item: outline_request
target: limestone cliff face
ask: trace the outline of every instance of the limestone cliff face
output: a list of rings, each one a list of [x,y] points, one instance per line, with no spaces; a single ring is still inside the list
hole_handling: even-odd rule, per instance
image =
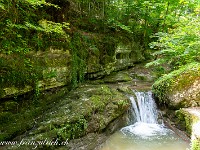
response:
[[[46,90],[67,85],[69,87],[73,79],[73,74],[80,74],[79,67],[83,67],[82,64],[75,64],[78,66],[73,66],[74,64],[73,55],[70,50],[58,49],[52,49],[52,48],[45,52],[37,51],[39,52],[31,52],[26,56],[30,59],[33,64],[37,64],[33,67],[41,69],[39,73],[40,78],[36,83],[37,88],[40,90]],[[112,72],[124,69],[134,65],[135,62],[139,62],[145,59],[141,54],[136,53],[135,47],[137,47],[137,43],[133,43],[134,46],[129,46],[121,44],[118,45],[112,55],[104,54],[103,55],[104,51],[99,49],[95,47],[89,47],[85,50],[88,55],[86,60],[80,60],[84,62],[83,75],[88,79],[92,79],[99,78],[103,76],[108,75]],[[11,97],[24,94],[33,90],[36,88],[32,85],[27,84],[21,87],[17,87],[13,84],[0,88],[0,98],[4,98]],[[12,83],[12,80],[9,81]]]
[[[153,91],[155,95],[158,99],[160,103],[164,103],[170,106],[171,107],[178,109],[178,108],[194,106],[200,106],[200,64],[198,63],[194,63],[185,67],[166,75],[161,79],[156,82],[153,86]]]
[[[19,79],[17,80],[22,80],[18,83],[24,83],[24,85],[16,85],[14,79],[12,78],[19,78],[14,74],[13,73],[13,77],[9,77],[9,78],[8,83],[7,85],[2,85],[0,88],[0,98],[5,98],[12,97],[24,94],[33,90],[37,87],[37,88],[41,90],[45,90],[62,86],[66,85],[70,83],[70,69],[71,55],[69,51],[67,50],[61,50],[51,49],[48,51],[44,52],[40,51],[36,52],[32,52],[28,53],[25,59],[29,59],[30,61],[30,65],[33,66],[29,68],[30,70],[31,71],[27,72],[27,68],[23,68],[21,67],[25,64],[19,64],[21,60],[22,62],[25,60],[16,59],[12,59],[14,56],[10,56],[11,58],[12,63],[20,65],[16,67],[19,67],[17,68],[12,68],[8,71],[6,71],[4,76],[3,74],[2,78],[4,79],[8,78],[8,76],[6,76],[12,72],[20,72],[20,74],[24,75],[24,78]],[[29,78],[29,74],[33,74],[38,77],[34,79],[31,75]],[[28,82],[24,82],[27,80],[33,80],[35,84]],[[11,63],[11,62],[6,63],[8,64]],[[36,72],[35,70],[40,70]],[[11,67],[13,66],[12,64]]]

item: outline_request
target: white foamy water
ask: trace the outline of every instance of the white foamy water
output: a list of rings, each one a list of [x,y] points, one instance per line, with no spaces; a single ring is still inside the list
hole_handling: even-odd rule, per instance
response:
[[[180,138],[171,130],[166,127],[162,124],[159,124],[157,120],[158,118],[158,113],[156,109],[156,105],[152,97],[152,96],[151,92],[135,92],[135,96],[130,97],[130,102],[131,100],[132,106],[131,113],[133,117],[132,119],[135,123],[132,124],[123,128],[119,131],[112,135],[108,141],[107,139],[107,141],[101,150],[185,150],[189,149],[189,143],[188,143]]]
[[[158,138],[158,136],[160,136],[171,135],[175,133],[171,130],[167,128],[162,125],[157,124],[153,124],[141,122],[136,122],[135,124],[122,128],[121,131],[124,135],[133,136],[135,136],[135,138],[147,139],[152,138],[150,139]]]

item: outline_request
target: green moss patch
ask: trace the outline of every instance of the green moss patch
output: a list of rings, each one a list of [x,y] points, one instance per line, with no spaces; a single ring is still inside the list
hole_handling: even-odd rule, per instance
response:
[[[160,103],[165,103],[169,105],[173,104],[173,100],[169,98],[176,94],[180,93],[180,94],[188,91],[188,90],[196,81],[199,82],[200,78],[200,64],[198,63],[192,63],[188,65],[170,73],[160,78],[153,84],[152,88],[153,92],[158,99],[159,99]],[[177,104],[179,108],[182,107],[187,106],[187,101],[185,104],[184,100],[188,101],[188,99],[190,99],[185,96],[181,97],[183,98],[179,98],[178,103],[180,104]],[[197,94],[197,98],[196,98],[198,102],[198,92]],[[188,106],[190,105],[189,103]]]
[[[103,80],[105,83],[112,83],[123,82],[127,82],[132,81],[132,79],[127,73],[123,72],[117,72],[119,73],[114,73],[110,75],[105,77]]]
[[[196,140],[192,141],[192,148],[190,149],[195,150],[200,150],[200,141],[199,140]]]
[[[178,117],[179,121],[179,123],[183,124],[185,127],[186,131],[191,137],[191,150],[199,150],[200,146],[200,135],[199,131],[200,117],[200,107],[194,107],[192,108],[184,108],[177,111],[176,112],[176,116]]]

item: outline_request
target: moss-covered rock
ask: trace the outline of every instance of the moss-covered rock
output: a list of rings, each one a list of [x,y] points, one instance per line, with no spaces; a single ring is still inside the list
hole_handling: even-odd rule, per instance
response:
[[[200,148],[200,107],[194,107],[192,108],[184,108],[177,111],[176,110],[176,115],[179,119],[181,121],[179,122],[184,124],[187,132],[191,137],[191,141],[192,145],[191,149],[194,150],[199,150]]]
[[[10,140],[11,139],[29,130],[35,126],[37,122],[37,121],[41,119],[43,115],[43,112],[52,107],[57,103],[58,103],[61,97],[67,92],[67,88],[63,88],[58,91],[58,89],[50,92],[41,93],[36,100],[34,94],[31,98],[30,96],[17,97],[14,99],[12,99],[2,102],[0,108],[0,123],[1,121],[0,128],[1,133],[0,136],[0,141]]]
[[[105,85],[83,85],[71,93],[64,99],[62,103],[54,109],[57,109],[54,114],[47,114],[47,120],[41,125],[47,128],[45,131],[48,132],[49,130],[49,125],[56,128],[59,133],[65,134],[65,136],[57,135],[69,139],[80,137],[83,134],[87,133],[92,132],[102,131],[110,122],[121,115],[127,110],[129,105],[128,100],[124,95],[120,93],[115,90],[110,88]],[[42,132],[45,130],[39,127],[36,132]]]
[[[77,138],[89,133],[97,132],[101,132],[112,122],[117,118],[123,115],[128,109],[130,105],[129,100],[126,96],[119,92],[115,88],[111,88],[105,85],[90,85],[86,84],[81,86],[75,90],[71,91],[68,95],[61,99],[60,102],[44,114],[42,120],[37,124],[35,129],[31,130],[27,136],[24,140],[31,139],[37,141],[41,141],[47,139],[48,141],[57,139],[59,143],[60,142]]]
[[[193,106],[200,106],[200,64],[198,63],[193,63],[174,71],[169,74],[165,75],[156,81],[153,85],[153,92],[157,98],[158,98],[160,103],[164,103],[174,108],[179,108]]]
[[[103,80],[105,83],[110,83],[125,82],[132,81],[132,78],[127,74],[129,73],[123,72],[117,72],[119,73],[114,73],[110,75],[105,77]]]
[[[33,91],[36,86],[41,90],[45,90],[60,87],[69,84],[71,81],[70,72],[70,68],[71,56],[68,50],[54,50],[51,48],[50,50],[45,52],[41,51],[35,52],[32,51],[30,52],[22,58],[15,58],[15,55],[5,56],[4,55],[0,56],[0,59],[5,59],[0,67],[0,71],[4,68],[3,74],[0,74],[1,79],[2,78],[0,86],[0,98],[7,98],[25,94],[28,92]]]
[[[139,43],[134,42],[130,43],[124,43],[120,42],[119,44],[118,42],[118,45],[116,49],[115,55],[116,61],[116,65],[115,65],[117,70],[126,69],[128,67],[133,66],[134,63],[136,63],[144,61],[145,59],[142,53],[141,52],[143,51],[142,48]]]
[[[187,133],[191,136],[192,150],[199,150],[200,146],[200,132],[199,128],[200,124],[200,108],[197,106],[200,106],[200,64],[198,63],[192,63],[188,65],[183,67],[178,70],[174,71],[169,74],[165,75],[156,81],[153,85],[153,92],[158,99],[158,100],[160,104],[165,104],[171,109],[179,109],[179,110],[175,112],[178,119],[178,125],[184,127]]]

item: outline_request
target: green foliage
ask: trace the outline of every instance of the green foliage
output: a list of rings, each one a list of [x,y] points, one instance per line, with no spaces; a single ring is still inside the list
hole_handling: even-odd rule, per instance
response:
[[[200,23],[199,17],[192,16],[189,16],[185,17],[181,17],[179,24],[177,24],[178,27],[172,30],[168,33],[159,33],[155,34],[156,38],[157,36],[159,41],[150,43],[151,48],[160,49],[160,50],[155,52],[153,55],[157,57],[158,59],[148,64],[147,66],[153,66],[151,65],[157,66],[166,63],[170,64],[175,69],[180,67],[181,66],[188,64],[192,62],[199,62],[200,60],[200,54],[199,47],[200,49],[200,44],[199,39],[200,41],[200,36],[198,32],[200,27]]]
[[[115,53],[116,46],[119,42],[126,43],[130,43],[134,41],[141,44],[140,53],[145,54],[148,43],[158,38],[160,40],[151,44],[151,48],[159,48],[159,51],[154,54],[160,58],[149,65],[158,65],[167,62],[176,67],[192,62],[194,60],[199,61],[199,54],[198,50],[199,44],[198,30],[199,26],[199,19],[194,17],[181,17],[192,13],[199,14],[199,8],[198,1],[172,0],[156,0],[152,1],[148,0],[124,0],[110,1],[100,0],[96,1],[90,0],[85,1],[79,0],[70,1],[36,0],[0,0],[0,52],[3,54],[25,55],[31,51],[44,51],[51,48],[70,49],[72,54],[71,65],[71,82],[75,86],[84,80],[88,58],[91,53],[95,53],[100,59],[100,64],[105,65],[113,62],[113,56]],[[23,67],[26,71],[26,76],[20,74],[14,73],[10,76],[9,70],[7,73],[10,81],[19,76],[23,78],[27,77],[32,81],[27,81],[23,84],[27,83],[38,82],[40,72],[35,67],[34,62],[30,61],[29,65]],[[64,21],[69,21],[70,23],[59,21],[55,22],[55,14],[61,16]],[[161,66],[159,75],[166,73]],[[149,35],[158,32],[151,40]],[[62,4],[70,7],[67,12]],[[73,24],[73,29],[69,31],[70,24]],[[170,29],[176,27],[175,31]],[[76,29],[81,27],[81,31]],[[93,42],[94,39],[99,42]],[[188,28],[185,24],[189,24]],[[94,31],[97,35],[93,35]],[[185,51],[183,47],[187,47]],[[67,34],[70,33],[71,37]],[[15,84],[21,84],[20,82]],[[188,33],[188,31],[193,31]]]
[[[49,46],[58,45],[67,42],[68,38],[69,38],[65,31],[69,29],[69,23],[63,22],[65,23],[56,23],[52,21],[47,21],[50,17],[46,11],[41,11],[42,7],[46,8],[47,7],[55,7],[56,9],[60,9],[56,5],[48,3],[44,0],[19,0],[17,1],[1,0],[0,6],[2,13],[0,25],[1,29],[0,36],[0,52],[8,54],[13,53],[26,53],[31,50],[46,50]]]
[[[86,72],[86,65],[88,54],[89,54],[88,49],[91,45],[92,42],[88,38],[88,37],[81,34],[77,32],[78,33],[75,33],[71,40],[70,45],[71,52],[72,56],[71,73],[71,82],[73,87],[76,87],[78,83],[83,82],[84,80],[84,76]]]
[[[60,128],[57,133],[60,140],[62,141],[67,139],[68,140],[77,138],[85,134],[85,131],[87,127],[87,123],[88,124],[86,119],[83,117],[84,118],[80,118],[75,122],[69,122],[65,124],[61,125],[64,126]]]
[[[199,150],[200,148],[200,143],[199,139],[196,139],[192,141],[192,150]]]
[[[138,37],[140,37],[140,43],[147,48],[147,43],[150,41],[149,36],[157,31],[162,30],[162,28],[167,28],[168,26],[166,23],[167,18],[164,17],[169,14],[165,10],[169,9],[167,3],[168,5],[168,1],[156,0],[158,1],[148,1],[144,0],[140,1],[133,1],[127,0],[125,1],[119,0],[110,5],[113,9],[109,12],[108,13],[108,21],[111,25],[112,27],[116,28],[118,27],[125,31],[131,33],[134,38],[134,40],[138,41]],[[171,14],[173,14],[173,12],[176,8],[170,7]],[[172,23],[172,20],[168,22]]]
[[[19,87],[23,87],[26,85],[34,85],[36,80],[41,79],[42,77],[42,72],[41,68],[35,66],[34,62],[31,62],[30,59],[26,58],[22,55],[21,56],[17,55],[8,56],[4,55],[4,57],[1,57],[0,60],[0,71],[1,71],[0,75],[1,79],[0,82],[1,88],[5,87],[14,86]],[[15,61],[11,60],[14,59],[15,59]],[[13,59],[10,59],[11,58]]]
[[[46,10],[49,7],[58,9],[60,8],[56,5],[49,3],[44,0],[19,0],[15,1],[5,0],[0,0],[0,26],[1,30],[0,35],[0,74],[0,91],[2,95],[2,88],[14,86],[22,88],[26,85],[30,85],[35,88],[36,94],[37,96],[39,93],[37,82],[42,79],[42,68],[39,66],[37,61],[29,58],[28,53],[31,51],[36,51],[40,50],[44,51],[50,49],[50,47],[59,48],[63,48],[68,47],[69,43],[69,35],[65,32],[69,30],[69,23],[64,22],[56,23],[48,19],[51,19]]]
[[[31,4],[33,8],[34,7],[41,6],[42,8],[42,5],[52,6],[56,8],[58,8],[60,7],[56,5],[51,3],[46,2],[46,0],[25,0],[25,2],[30,4],[30,6]]]
[[[84,29],[95,32],[105,33],[114,32],[118,34],[124,33],[125,36],[128,36],[128,39],[132,39],[134,41],[139,42],[146,50],[148,47],[148,43],[154,41],[149,37],[153,34],[157,32],[167,32],[177,24],[180,20],[182,16],[193,13],[199,14],[199,4],[198,0],[191,0],[187,1],[183,0],[152,0],[154,1],[146,0],[118,0],[114,1],[108,0],[107,1],[103,0],[94,1],[90,0],[84,1],[77,0],[76,3],[80,13],[80,23],[81,21],[80,27],[83,27],[84,23]],[[88,21],[86,24],[86,17]]]

